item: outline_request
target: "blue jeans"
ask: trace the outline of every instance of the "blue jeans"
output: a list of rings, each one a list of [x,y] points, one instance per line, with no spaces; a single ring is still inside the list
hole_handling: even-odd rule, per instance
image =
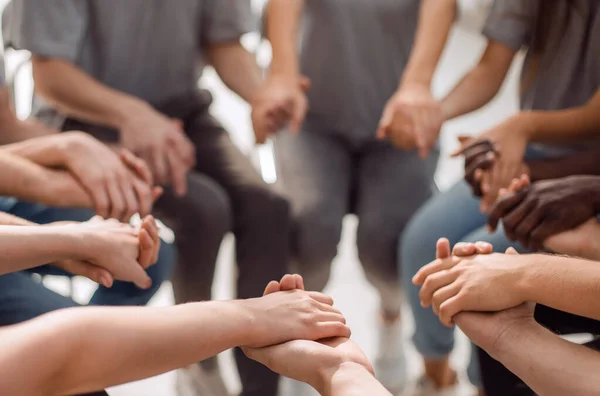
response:
[[[485,228],[487,217],[479,211],[480,200],[473,196],[470,187],[462,180],[446,192],[438,195],[427,202],[411,220],[401,239],[399,257],[401,257],[401,264],[404,286],[414,316],[415,324],[414,342],[417,350],[427,359],[438,359],[449,355],[454,346],[454,330],[443,326],[430,307],[426,309],[420,306],[419,288],[412,284],[411,280],[421,267],[435,260],[435,248],[437,240],[442,237],[448,238],[450,243],[484,241],[491,242],[496,252],[503,252],[511,246],[523,251],[519,246],[507,240],[501,227],[493,234],[488,233]],[[473,352],[469,368],[469,376],[473,385],[480,386],[478,365]]]
[[[0,325],[10,325],[34,318],[40,315],[55,310],[78,305],[70,299],[50,291],[32,277],[32,272],[42,275],[57,275],[72,276],[72,275],[50,265],[46,265],[30,270],[0,276]],[[146,305],[164,281],[169,280],[174,260],[174,250],[171,245],[162,243],[158,262],[149,268],[148,273],[153,283],[151,288],[146,290],[139,289],[133,283],[116,281],[111,289],[99,286],[92,298],[89,305],[123,306],[130,305]],[[42,205],[19,201],[9,201],[4,198],[0,198],[0,209],[19,217],[41,224],[45,224],[57,221],[86,221],[94,214],[90,210],[53,208]]]

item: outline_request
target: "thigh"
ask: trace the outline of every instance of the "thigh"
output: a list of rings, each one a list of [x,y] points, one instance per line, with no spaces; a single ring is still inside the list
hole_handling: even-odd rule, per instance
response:
[[[77,306],[77,304],[70,299],[53,292],[46,288],[40,283],[33,279],[31,275],[25,272],[18,272],[0,276],[0,326],[10,325],[26,321],[55,310]]]
[[[361,223],[365,224],[370,229],[374,227],[385,233],[393,233],[397,239],[404,227],[415,213],[437,190],[434,181],[434,174],[437,166],[438,152],[432,152],[428,158],[424,160],[419,157],[417,153],[398,150],[385,141],[369,144],[361,154],[357,164],[356,195],[356,212]]]
[[[342,218],[349,210],[349,195],[351,182],[352,160],[349,149],[340,141],[323,131],[312,129],[306,129],[295,135],[288,132],[283,132],[277,136],[275,143],[275,153],[279,177],[278,182],[284,194],[290,202],[293,218],[301,218],[330,219],[341,224]]]

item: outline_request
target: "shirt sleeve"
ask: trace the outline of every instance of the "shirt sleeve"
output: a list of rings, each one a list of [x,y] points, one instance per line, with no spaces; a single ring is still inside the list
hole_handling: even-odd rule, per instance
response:
[[[82,43],[86,35],[88,19],[88,1],[76,0],[13,0],[3,14],[3,33],[5,47],[11,47],[18,50],[27,50],[36,55],[59,58],[74,62],[78,59]]]
[[[532,37],[532,32],[534,28],[536,13],[538,6],[538,0],[495,0],[490,13],[483,29],[483,34],[490,40],[501,42],[516,51],[529,44]]]
[[[201,39],[203,43],[219,43],[239,40],[242,35],[257,30],[258,21],[252,10],[251,0],[205,0],[202,13],[202,24]]]

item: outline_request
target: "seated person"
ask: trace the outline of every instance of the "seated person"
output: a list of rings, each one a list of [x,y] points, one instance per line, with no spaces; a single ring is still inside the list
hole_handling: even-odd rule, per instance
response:
[[[270,189],[248,159],[236,146],[225,129],[210,113],[212,94],[198,87],[198,80],[207,64],[212,65],[223,82],[243,99],[249,101],[261,83],[261,72],[253,56],[241,44],[240,37],[254,28],[250,0],[187,0],[172,2],[161,0],[105,0],[48,2],[44,0],[13,0],[4,13],[3,30],[5,42],[13,47],[30,51],[36,92],[36,114],[44,123],[62,130],[83,130],[128,149],[147,161],[157,183],[166,189],[153,211],[175,232],[178,252],[173,281],[176,302],[210,300],[216,261],[223,237],[231,230],[235,235],[238,298],[260,297],[266,283],[285,274],[288,262],[289,224],[287,201]],[[237,349],[236,357],[245,396],[276,396],[279,376],[248,359]],[[182,395],[199,393],[195,386],[202,374],[197,364],[182,373],[179,386]],[[221,395],[225,392],[215,361],[201,365],[216,381],[214,393]]]
[[[597,262],[561,256],[536,255],[518,255],[512,247],[504,254],[491,254],[492,246],[485,242],[457,244],[450,255],[450,245],[447,239],[441,239],[437,246],[437,260],[422,268],[412,280],[420,287],[420,301],[424,308],[432,307],[433,311],[446,326],[458,325],[469,338],[487,352],[481,363],[486,395],[556,395],[574,394],[581,395],[596,395],[600,386],[597,372],[600,368],[600,359],[597,354],[586,347],[563,340],[554,333],[563,334],[587,332],[600,335],[600,308],[595,297],[600,276],[600,267]],[[568,245],[574,236],[567,232],[548,239],[546,243],[554,248]],[[530,387],[521,389],[509,376],[497,376],[503,369],[502,364]],[[585,229],[582,234],[579,238],[590,238]]]
[[[520,104],[521,111],[475,139],[463,138],[463,147],[457,153],[465,154],[466,180],[427,202],[411,220],[400,243],[402,271],[407,281],[425,264],[433,260],[432,248],[440,237],[446,237],[453,242],[486,240],[501,252],[513,244],[501,231],[489,235],[486,228],[487,214],[496,199],[500,188],[507,188],[513,178],[520,176],[525,171],[524,160],[528,165],[537,160],[562,158],[591,147],[590,139],[597,137],[600,125],[597,115],[600,110],[600,93],[597,79],[600,24],[600,3],[581,0],[564,2],[505,0],[496,0],[483,32],[489,41],[481,60],[441,102],[447,120],[475,110],[492,100],[499,90],[517,53],[525,46],[527,53],[522,71]],[[425,378],[418,383],[422,385],[413,395],[453,394],[459,394],[457,376],[448,359],[454,344],[454,333],[440,324],[431,310],[421,308],[418,288],[406,281],[405,287],[415,319],[415,345],[425,359]],[[479,385],[477,363],[471,363],[468,376],[475,385]],[[524,251],[528,247],[514,243],[515,247]]]

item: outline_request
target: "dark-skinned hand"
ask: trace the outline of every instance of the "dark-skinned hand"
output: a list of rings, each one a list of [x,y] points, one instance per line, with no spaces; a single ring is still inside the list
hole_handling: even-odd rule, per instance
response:
[[[597,212],[597,203],[600,192],[600,177],[592,176],[571,176],[566,178],[536,182],[519,189],[512,188],[498,199],[489,214],[488,223],[491,231],[496,230],[500,218],[503,223],[506,235],[511,240],[517,240],[526,248],[539,250],[543,249],[543,243],[549,237],[576,228],[591,218],[595,217]]]

